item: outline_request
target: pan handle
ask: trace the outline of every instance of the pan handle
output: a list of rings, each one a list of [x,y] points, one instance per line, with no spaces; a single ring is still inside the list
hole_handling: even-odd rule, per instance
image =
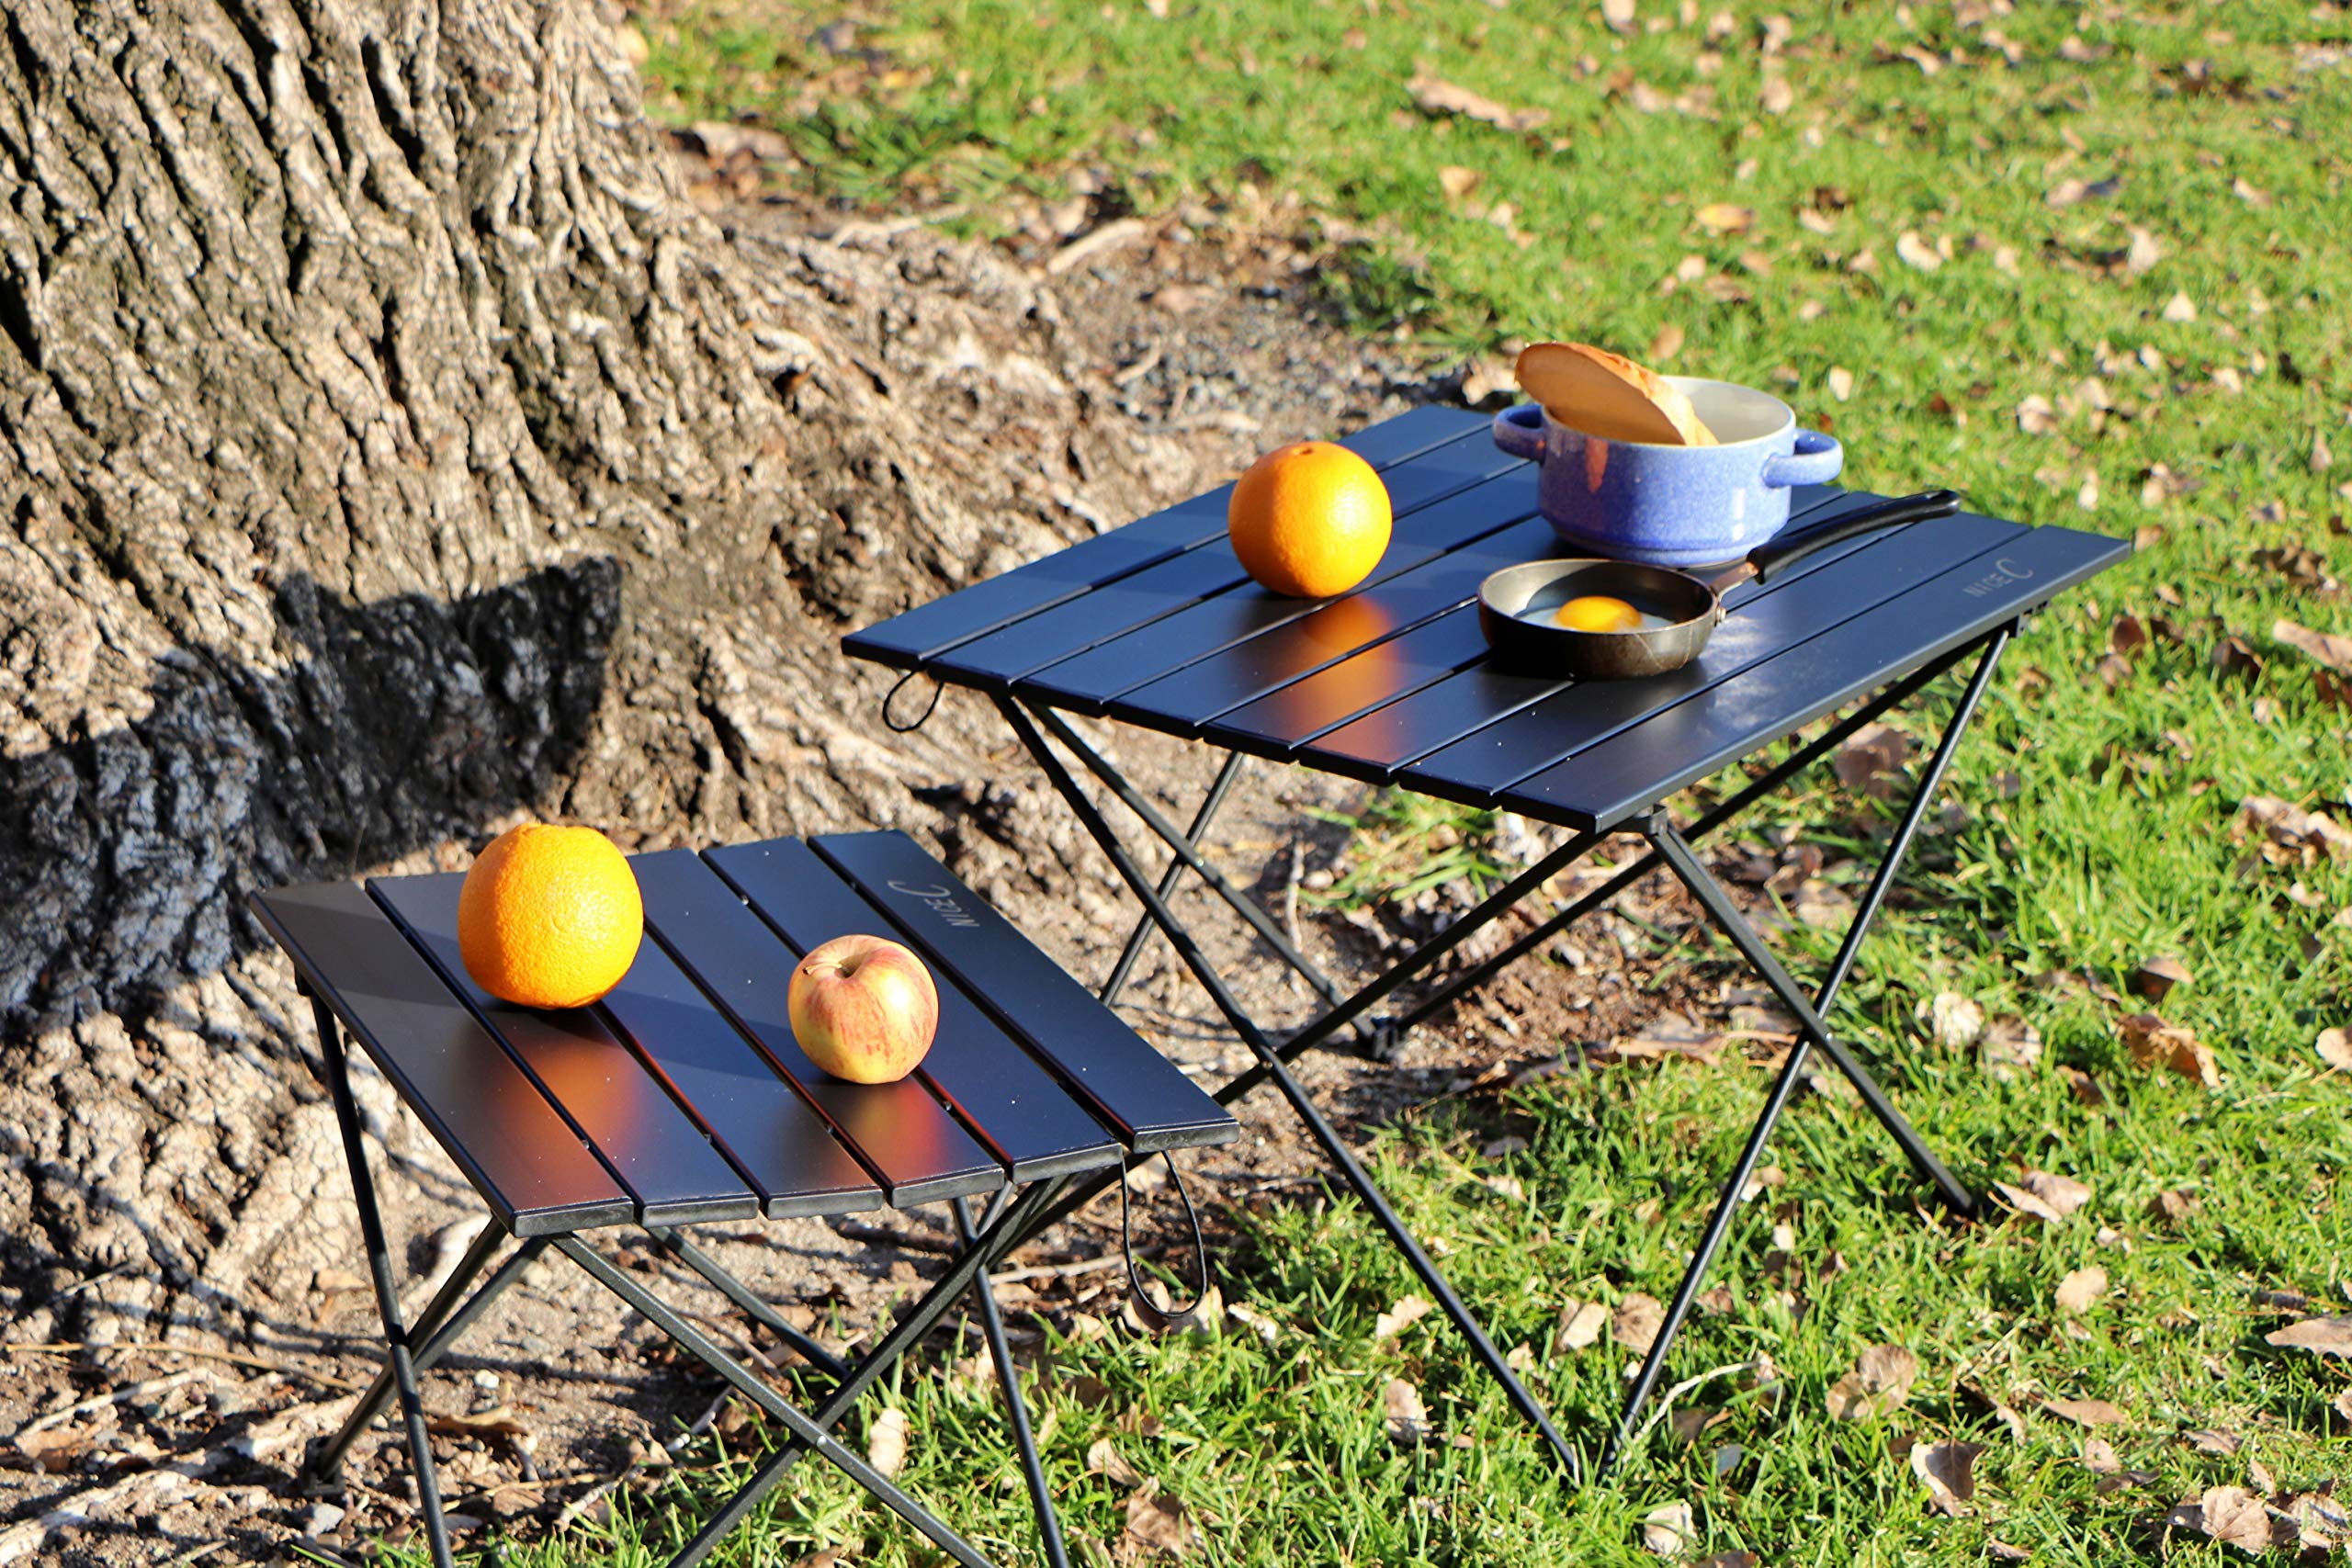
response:
[[[1770,541],[1751,552],[1747,558],[1709,584],[1718,595],[1751,577],[1761,584],[1783,568],[1820,549],[1864,533],[1948,515],[1958,511],[1962,498],[1951,489],[1938,489],[1863,507],[1833,521],[1796,535]]]

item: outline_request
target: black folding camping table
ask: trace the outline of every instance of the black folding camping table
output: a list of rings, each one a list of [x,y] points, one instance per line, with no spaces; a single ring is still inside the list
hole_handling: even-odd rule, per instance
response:
[[[1478,581],[1502,566],[1565,553],[1537,512],[1536,471],[1496,450],[1484,416],[1425,407],[1345,440],[1382,473],[1397,516],[1389,549],[1364,583],[1329,602],[1282,598],[1250,583],[1227,538],[1227,486],[852,634],[850,654],[988,694],[1145,908],[1100,995],[1114,999],[1153,929],[1160,930],[1257,1062],[1216,1093],[1226,1104],[1266,1081],[1279,1089],[1513,1403],[1572,1473],[1579,1460],[1288,1068],[1295,1055],[1350,1029],[1376,1050],[1658,866],[1668,868],[1798,1022],[1801,1030],[1718,1202],[1603,1454],[1604,1470],[1634,1431],[1771,1131],[1815,1049],[1828,1055],[1949,1205],[1965,1213],[1974,1202],[1824,1021],[2008,641],[2030,611],[2128,556],[2129,546],[2098,536],[1964,513],[1847,541],[1726,595],[1730,614],[1692,664],[1646,680],[1574,682],[1490,664],[1474,605]],[[1506,808],[1570,830],[1571,838],[1367,984],[1345,991],[1204,855],[1204,833],[1248,757],[1287,762],[1479,807]],[[1800,987],[1698,858],[1692,846],[1860,729],[1964,662],[1967,682],[1834,959],[1815,991]],[[1329,1004],[1320,1016],[1281,1039],[1244,1010],[1167,901],[1187,871],[1220,897]],[[1645,837],[1647,852],[1392,1019],[1374,1010],[1402,986],[1620,830]],[[1222,750],[1227,756],[1187,829],[1179,827],[1069,725],[1063,714],[1105,716]],[[1668,810],[1672,796],[1861,698],[1859,707],[1681,826]],[[1148,876],[1064,759],[1073,759],[1174,852],[1162,876]],[[1812,486],[1793,496],[1792,531],[1822,525],[1880,497]]]
[[[1009,1425],[1051,1564],[1068,1561],[987,1270],[1079,1177],[1118,1173],[1131,1158],[1233,1139],[1236,1121],[904,834],[878,832],[639,854],[631,860],[644,899],[647,937],[621,986],[591,1008],[542,1011],[499,1002],[470,980],[457,952],[457,874],[283,888],[252,901],[313,1001],[323,1077],[336,1106],[389,1355],[383,1371],[311,1466],[328,1475],[397,1391],[433,1561],[447,1568],[450,1556],[418,1381],[533,1260],[560,1251],[776,1420],[790,1434],[673,1561],[695,1563],[809,1450],[839,1468],[960,1563],[985,1568],[988,1558],[831,1435],[831,1427],[968,1292],[1005,1393]],[[951,1204],[961,1245],[932,1288],[860,1359],[844,1364],[687,1237],[696,1223],[834,1213],[944,1201]],[[892,933],[927,961],[939,990],[940,1023],[933,1049],[911,1079],[865,1087],[826,1077],[797,1048],[785,998],[798,953],[847,932]],[[343,1032],[347,1030],[473,1186],[491,1218],[414,1324],[404,1323],[349,1081]],[[787,1345],[833,1386],[813,1413],[799,1407],[586,1239],[585,1232],[632,1225]],[[471,1296],[464,1294],[510,1237],[518,1244]]]

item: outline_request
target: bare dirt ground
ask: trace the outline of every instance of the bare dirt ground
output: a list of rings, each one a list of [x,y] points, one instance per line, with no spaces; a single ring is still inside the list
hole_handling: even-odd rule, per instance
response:
[[[0,1429],[18,1432],[16,1468],[0,1472],[0,1562],[290,1562],[292,1547],[359,1560],[379,1536],[404,1537],[415,1525],[406,1456],[387,1425],[360,1440],[342,1486],[318,1495],[296,1479],[305,1447],[338,1424],[372,1370],[377,1328],[356,1234],[343,1263],[278,1285],[280,1299],[300,1303],[247,1342],[204,1355],[142,1348],[136,1314],[110,1315],[106,1302],[125,1282],[101,1274],[76,1284],[75,1337],[36,1337],[0,1359]],[[1061,276],[1069,320],[1086,323],[1134,418],[1177,434],[1229,471],[1273,439],[1349,429],[1460,389],[1379,355],[1317,317],[1285,243],[1237,267],[1233,246],[1199,243],[1181,217],[1135,229]],[[596,1505],[614,1487],[648,1484],[682,1427],[736,1419],[714,1400],[717,1384],[561,1259],[541,1259],[428,1382],[445,1493],[463,1526],[537,1533]],[[1408,1042],[1393,1065],[1326,1051],[1307,1057],[1302,1075],[1351,1133],[1503,1067],[1627,1035],[1667,1004],[1712,1012],[1725,998],[1683,994],[1627,956],[1606,917],[1574,932],[1568,964],[1527,964]],[[1081,978],[1102,976],[1136,916],[1112,871],[1008,735],[986,778],[907,781],[935,815],[935,840],[956,869]],[[696,1238],[818,1333],[884,1319],[945,1247],[944,1213],[932,1212],[704,1227]],[[1353,807],[1360,787],[1294,770],[1252,767],[1213,836],[1227,871],[1278,912],[1295,908],[1295,881],[1329,870],[1346,836],[1304,809]],[[370,1074],[363,1099],[399,1159],[380,1173],[414,1311],[471,1234],[469,1191]],[[1317,1199],[1318,1161],[1280,1100],[1263,1090],[1242,1104],[1243,1140],[1191,1161],[1191,1175],[1211,1208]],[[1153,941],[1120,1005],[1137,1028],[1204,1081],[1223,1081],[1249,1058],[1162,941]],[[1286,1027],[1312,1015],[1314,997],[1189,883],[1178,907],[1197,922],[1219,972],[1258,1018]],[[1297,910],[1304,943],[1346,985],[1442,923],[1453,899],[1439,896],[1361,924]],[[1132,730],[1088,728],[1174,815],[1188,816],[1219,759],[1209,751]],[[1024,1343],[1041,1339],[1022,1314],[1119,1316],[1119,1273],[1097,1269],[1007,1281],[1007,1302]],[[1116,1205],[1106,1197],[1008,1262],[1007,1272],[1100,1259],[1116,1249]],[[1654,882],[1633,894],[1631,908],[1669,926],[1688,919],[1679,894]],[[624,1248],[622,1263],[684,1300],[679,1270],[650,1254]],[[767,1337],[705,1294],[697,1307],[738,1344]],[[1166,1203],[1149,1201],[1146,1252],[1176,1258]],[[1070,239],[1048,234],[1011,243],[1042,268]],[[443,846],[385,870],[463,863],[463,846]],[[1507,922],[1463,956],[1491,951],[1517,930]],[[870,226],[842,243],[888,245],[888,232]],[[1532,831],[1519,840],[1530,859],[1544,840]],[[877,705],[886,681],[861,668]]]

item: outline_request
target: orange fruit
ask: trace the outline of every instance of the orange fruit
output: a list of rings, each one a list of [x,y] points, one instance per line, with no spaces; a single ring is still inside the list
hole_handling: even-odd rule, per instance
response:
[[[592,828],[526,824],[505,832],[482,852],[468,873],[458,898],[458,932],[461,959],[477,984],[504,1001],[537,1008],[582,1007],[609,992],[628,972],[642,939],[643,911],[639,888],[627,859],[606,836]]]
[[[1233,547],[1244,569],[1261,584],[1277,593],[1317,599],[1346,592],[1374,570],[1389,543],[1392,523],[1391,498],[1375,470],[1355,452],[1329,442],[1303,442],[1283,446],[1262,456],[1236,483],[1228,503],[1228,528]]]

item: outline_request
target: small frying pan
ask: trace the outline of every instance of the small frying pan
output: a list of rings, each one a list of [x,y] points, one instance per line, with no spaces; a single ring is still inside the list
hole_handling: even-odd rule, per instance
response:
[[[1599,558],[1542,560],[1504,569],[1483,581],[1478,600],[1481,628],[1495,654],[1517,669],[1583,679],[1627,678],[1658,674],[1678,669],[1698,657],[1726,612],[1721,595],[1749,578],[1762,584],[1782,568],[1831,545],[1864,533],[1950,514],[1958,510],[1961,499],[1951,490],[1936,490],[1865,507],[1817,527],[1768,542],[1712,580],[1658,567]],[[1551,615],[1566,601],[1593,594],[1619,599],[1666,623],[1628,631],[1602,632],[1561,626]]]

